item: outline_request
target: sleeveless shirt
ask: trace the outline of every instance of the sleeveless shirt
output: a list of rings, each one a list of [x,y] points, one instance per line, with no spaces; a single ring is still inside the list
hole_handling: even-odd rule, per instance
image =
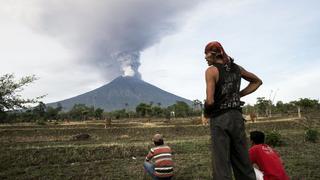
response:
[[[241,82],[240,68],[237,64],[233,63],[232,59],[231,62],[227,64],[223,64],[215,63],[214,66],[218,69],[219,73],[219,79],[217,83],[216,84],[214,98],[214,103],[212,115],[215,116],[221,115],[231,109],[237,109],[241,111],[240,95],[239,94]]]

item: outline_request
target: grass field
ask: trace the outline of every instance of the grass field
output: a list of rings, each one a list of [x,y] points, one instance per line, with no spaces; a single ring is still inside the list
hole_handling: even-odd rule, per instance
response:
[[[113,121],[111,127],[104,128],[104,121],[95,121],[75,123],[50,123],[46,125],[24,124],[12,124],[0,125],[0,179],[134,179],[145,179],[142,165],[146,154],[152,145],[151,138],[156,132],[164,133],[165,141],[174,150],[175,172],[175,179],[188,180],[202,180],[211,179],[211,171],[210,132],[208,126],[196,125],[189,119],[177,119],[164,123],[160,118],[148,122],[143,119]],[[282,137],[283,145],[276,148],[280,153],[285,163],[285,167],[291,179],[305,179],[316,180],[320,179],[320,142],[314,143],[304,141],[305,128],[295,121],[265,121],[267,122],[249,123],[245,126],[247,131],[255,130],[270,131],[275,129],[279,131]],[[88,140],[76,141],[70,137],[80,133],[87,133],[91,136]]]

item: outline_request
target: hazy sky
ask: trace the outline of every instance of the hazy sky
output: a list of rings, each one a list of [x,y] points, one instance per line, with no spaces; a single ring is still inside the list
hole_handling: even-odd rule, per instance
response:
[[[207,67],[204,57],[204,47],[209,41],[216,40],[221,42],[228,54],[234,58],[236,63],[259,76],[264,83],[259,90],[243,100],[253,104],[258,97],[274,98],[275,102],[279,100],[286,102],[304,97],[319,99],[320,81],[320,59],[318,55],[320,48],[320,13],[318,9],[320,2],[316,0],[303,1],[247,0],[238,1],[234,0],[209,0],[200,2],[195,0],[186,1],[180,0],[173,1],[125,0],[104,1],[98,0],[80,0],[76,1],[68,0],[0,0],[0,75],[7,73],[15,73],[17,77],[34,74],[40,79],[25,89],[24,96],[31,97],[47,94],[43,102],[52,102],[72,97],[104,85],[119,75],[137,75],[147,82],[172,93],[192,100],[205,98],[205,89],[204,72]]]

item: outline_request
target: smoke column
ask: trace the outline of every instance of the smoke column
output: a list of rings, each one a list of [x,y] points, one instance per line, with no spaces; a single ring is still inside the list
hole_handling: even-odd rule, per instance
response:
[[[101,71],[108,81],[120,75],[127,75],[142,78],[138,70],[140,64],[140,52],[160,41],[162,37],[174,32],[186,19],[183,19],[184,15],[199,3],[195,0],[190,0],[186,1],[182,0],[165,0],[161,1],[147,0],[68,0],[62,1],[56,0],[35,0],[39,2],[39,18],[34,28],[52,36],[56,37],[65,44],[68,48],[72,48],[76,52],[80,62],[87,63]]]

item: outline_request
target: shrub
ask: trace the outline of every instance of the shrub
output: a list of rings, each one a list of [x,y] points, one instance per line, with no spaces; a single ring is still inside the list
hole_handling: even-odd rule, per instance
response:
[[[308,141],[312,142],[316,142],[318,138],[318,134],[319,134],[317,130],[313,129],[307,129],[305,133],[305,140]]]
[[[46,125],[46,121],[42,119],[41,120],[37,120],[36,123],[38,125]]]
[[[266,135],[266,144],[267,144],[274,147],[276,146],[280,146],[282,144],[281,141],[281,135],[278,131],[274,130],[270,132],[267,132]]]

